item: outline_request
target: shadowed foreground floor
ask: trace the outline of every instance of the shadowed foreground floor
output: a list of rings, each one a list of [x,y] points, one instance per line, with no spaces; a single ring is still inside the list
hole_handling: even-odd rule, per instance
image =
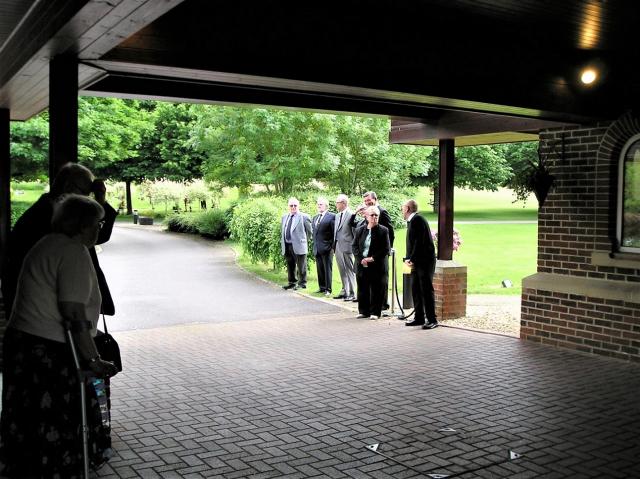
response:
[[[640,477],[640,447],[636,444],[640,431],[640,366],[548,348],[507,337],[446,328],[429,331],[405,327],[397,320],[357,320],[343,312],[299,317],[271,318],[118,332],[126,370],[113,380],[113,436],[117,456],[99,472],[99,477],[120,478],[369,477],[382,478],[425,477],[435,473],[466,478],[525,478]],[[378,454],[365,447],[379,442]],[[522,457],[509,461],[510,450]]]

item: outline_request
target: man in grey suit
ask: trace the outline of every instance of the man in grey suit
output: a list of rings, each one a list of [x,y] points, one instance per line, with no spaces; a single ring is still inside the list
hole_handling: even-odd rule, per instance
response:
[[[306,258],[308,249],[308,239],[312,233],[310,216],[299,211],[299,201],[293,197],[288,200],[289,213],[282,216],[281,224],[282,228],[281,239],[281,250],[286,260],[288,276],[288,284],[282,287],[285,289],[305,289],[307,281],[307,262]],[[298,273],[298,277],[296,277],[296,268]]]
[[[334,240],[334,247],[336,260],[343,287],[339,294],[333,299],[342,299],[345,301],[351,301],[355,299],[355,291],[356,281],[354,257],[352,250],[352,245],[354,237],[354,233],[353,222],[355,214],[348,207],[348,196],[341,194],[336,197],[336,208],[338,212],[335,217]]]

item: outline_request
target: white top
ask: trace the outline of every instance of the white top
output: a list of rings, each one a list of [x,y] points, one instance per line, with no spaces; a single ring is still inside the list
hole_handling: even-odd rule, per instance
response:
[[[8,326],[33,335],[60,342],[66,342],[63,320],[58,308],[58,302],[72,302],[85,304],[86,319],[92,322],[91,335],[95,336],[100,311],[101,299],[97,277],[89,252],[83,244],[62,234],[54,233],[45,236],[31,249],[25,258],[19,278],[15,302]]]

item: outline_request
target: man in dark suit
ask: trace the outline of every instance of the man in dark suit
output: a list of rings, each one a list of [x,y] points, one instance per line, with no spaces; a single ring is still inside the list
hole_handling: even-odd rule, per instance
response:
[[[438,326],[435,309],[435,302],[433,280],[436,262],[435,248],[428,222],[421,216],[417,214],[418,206],[415,200],[409,200],[402,205],[403,217],[407,220],[406,253],[404,261],[411,269],[412,294],[415,310],[414,320],[406,323],[406,326],[422,326],[422,329],[432,329]]]
[[[316,263],[319,288],[318,292],[330,296],[332,289],[333,242],[334,236],[335,214],[328,210],[328,200],[322,197],[317,199],[317,206],[318,214],[312,218],[313,244],[313,253],[315,257]]]
[[[388,282],[388,257],[390,250],[389,232],[387,228],[378,224],[379,210],[376,206],[368,207],[365,213],[367,224],[357,227],[352,248],[357,264],[358,305],[359,313],[358,318],[366,318],[374,320],[380,317],[386,293],[386,286]]]
[[[2,288],[5,310],[9,319],[14,300],[19,274],[25,257],[33,245],[43,237],[51,232],[51,225],[54,203],[58,201],[62,195],[69,193],[80,194],[86,196],[92,194],[105,211],[104,222],[99,234],[96,244],[106,243],[110,238],[117,214],[116,210],[107,203],[105,184],[100,180],[96,180],[90,170],[76,163],[67,163],[60,169],[53,182],[50,192],[42,195],[17,221],[9,237],[7,253],[3,270]],[[116,310],[103,272],[100,267],[95,248],[91,247],[89,251],[97,276],[100,292],[102,297],[101,312],[107,315],[113,315]]]
[[[288,284],[283,286],[284,289],[305,289],[307,281],[307,261],[308,239],[311,235],[311,221],[309,215],[299,211],[299,201],[293,197],[288,200],[289,213],[282,216],[281,223],[281,251],[286,261],[288,276]],[[296,268],[298,272],[298,278],[296,278]]]

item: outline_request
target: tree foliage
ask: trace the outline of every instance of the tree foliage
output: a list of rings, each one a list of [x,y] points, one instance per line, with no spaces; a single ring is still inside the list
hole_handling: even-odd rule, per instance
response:
[[[251,184],[262,184],[271,192],[286,194],[298,188],[304,187],[333,166],[330,151],[332,125],[330,116],[304,112],[289,112],[280,110],[199,106],[198,119],[193,130],[192,145],[206,156],[204,170],[207,179],[247,190]]]
[[[11,172],[13,178],[23,181],[29,181],[39,179],[45,179],[48,175],[48,158],[49,136],[48,113],[44,112],[24,122],[11,122],[10,129],[10,140]]]
[[[153,125],[151,128],[144,130],[138,154],[138,164],[146,171],[145,178],[166,179],[173,181],[187,181],[203,177],[202,166],[205,157],[202,153],[194,149],[190,143],[190,136],[196,122],[197,118],[192,105],[157,102],[146,102],[140,106],[149,112],[149,118]]]
[[[389,144],[389,120],[384,118],[368,118],[338,115],[334,117],[333,122],[335,139],[332,143],[332,153],[335,165],[323,178],[329,186],[347,194],[361,194],[368,190],[374,189],[379,192],[386,191],[393,187],[401,187],[407,184],[411,175],[421,173],[425,168],[426,155],[421,147]]]

